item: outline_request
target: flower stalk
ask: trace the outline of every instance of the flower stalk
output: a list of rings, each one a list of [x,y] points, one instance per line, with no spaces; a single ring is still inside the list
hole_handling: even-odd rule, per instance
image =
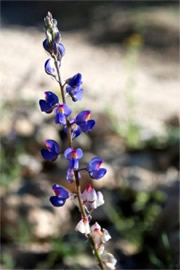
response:
[[[73,102],[82,100],[83,90],[81,87],[82,81],[82,75],[78,73],[72,77],[66,80],[64,84],[62,82],[60,71],[62,57],[64,56],[65,50],[64,45],[60,43],[61,35],[57,27],[57,21],[53,19],[52,15],[49,11],[44,20],[45,24],[45,30],[46,38],[43,43],[44,48],[48,53],[52,57],[45,62],[45,70],[47,74],[55,78],[59,85],[62,103],[59,103],[59,98],[53,92],[49,91],[45,92],[45,100],[41,99],[39,103],[42,112],[48,113],[55,112],[55,123],[62,125],[67,135],[68,144],[68,148],[63,151],[60,148],[59,144],[55,141],[50,139],[46,140],[45,144],[47,149],[42,149],[41,153],[44,159],[50,161],[55,161],[62,152],[69,165],[66,176],[66,180],[70,182],[75,182],[76,188],[76,194],[71,194],[63,187],[56,184],[52,186],[55,196],[51,196],[50,199],[51,204],[56,207],[62,207],[70,196],[76,205],[77,205],[81,214],[81,219],[77,225],[75,230],[85,235],[88,239],[95,257],[101,270],[107,269],[111,270],[115,270],[116,260],[112,254],[106,252],[104,244],[111,238],[107,230],[103,229],[101,231],[101,227],[97,222],[92,226],[90,226],[91,215],[94,209],[104,204],[104,199],[102,194],[100,191],[96,192],[94,188],[89,184],[83,192],[82,194],[81,189],[80,181],[81,175],[81,171],[86,171],[92,179],[101,179],[107,172],[105,168],[101,168],[102,159],[98,157],[92,158],[86,168],[79,168],[79,161],[83,156],[83,152],[81,148],[73,149],[73,140],[83,132],[89,132],[95,127],[95,120],[90,119],[91,111],[89,110],[81,111],[75,118],[71,118],[72,111],[67,104],[65,92],[70,96]]]
[[[79,180],[78,171],[76,170],[74,170],[75,179],[77,195],[79,206],[80,211],[83,218],[87,217],[84,207],[82,203],[81,196],[81,188]],[[93,239],[89,233],[88,235],[88,239],[91,245],[93,252],[97,259],[99,266],[101,270],[105,270],[104,269],[103,263],[95,246],[94,240]],[[58,63],[56,59],[54,61],[56,69],[58,75],[58,79],[61,93],[62,100],[65,105],[66,103],[66,99],[64,93],[64,88],[62,84]],[[69,147],[73,148],[72,138],[71,133],[71,128],[70,126],[68,117],[66,117],[67,130],[68,144]]]

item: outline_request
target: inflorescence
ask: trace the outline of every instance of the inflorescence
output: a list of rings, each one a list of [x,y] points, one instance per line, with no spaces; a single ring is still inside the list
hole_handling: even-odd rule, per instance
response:
[[[75,229],[87,237],[91,245],[93,252],[97,259],[101,269],[115,269],[116,260],[113,255],[105,250],[105,244],[111,237],[107,230],[101,228],[101,227],[96,221],[94,225],[90,225],[91,216],[94,209],[104,204],[104,200],[103,195],[100,191],[96,192],[92,185],[88,185],[82,193],[80,187],[81,171],[85,170],[93,180],[94,179],[99,180],[106,174],[107,170],[101,167],[103,161],[101,158],[97,157],[92,158],[86,168],[79,168],[79,161],[83,156],[83,151],[81,148],[73,149],[73,140],[82,134],[82,132],[89,132],[95,127],[95,120],[90,119],[91,114],[90,110],[81,111],[74,117],[72,117],[72,111],[66,103],[66,96],[69,96],[73,102],[80,101],[83,95],[82,80],[82,75],[78,73],[67,79],[62,83],[60,74],[60,70],[62,59],[65,53],[64,45],[61,42],[61,35],[57,27],[57,21],[53,18],[51,13],[49,11],[47,15],[44,19],[44,26],[46,38],[43,42],[43,47],[51,57],[45,63],[44,67],[46,73],[54,78],[58,83],[60,87],[61,97],[62,102],[59,101],[59,97],[51,91],[45,91],[45,98],[40,100],[39,103],[41,111],[47,113],[54,113],[55,123],[63,127],[68,139],[68,148],[63,150],[56,141],[49,139],[45,141],[46,149],[41,149],[41,153],[44,159],[48,161],[55,161],[59,155],[63,155],[68,162],[68,167],[66,175],[66,180],[70,182],[75,182],[77,191],[74,195],[63,187],[55,183],[52,187],[55,195],[50,197],[51,204],[56,207],[62,207],[65,203],[67,199],[71,198],[72,200],[79,209],[81,213],[81,218]]]

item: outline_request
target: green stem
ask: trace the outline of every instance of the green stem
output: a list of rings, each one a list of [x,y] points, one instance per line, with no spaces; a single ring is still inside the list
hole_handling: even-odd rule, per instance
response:
[[[81,198],[81,188],[79,179],[78,170],[74,170],[75,179],[77,195],[80,211],[83,218],[87,217]],[[91,234],[88,234],[88,239],[91,245],[93,252],[97,259],[99,266],[101,270],[104,270],[104,266],[99,254],[98,250],[96,248],[95,243]],[[54,63],[56,68],[58,79],[58,81],[61,93],[62,99],[63,104],[66,104],[66,101],[64,93],[64,85],[62,84],[59,67],[58,62],[58,61],[55,56],[54,59]],[[73,148],[72,138],[71,133],[71,125],[70,125],[68,117],[66,117],[67,130],[68,144],[69,147]]]

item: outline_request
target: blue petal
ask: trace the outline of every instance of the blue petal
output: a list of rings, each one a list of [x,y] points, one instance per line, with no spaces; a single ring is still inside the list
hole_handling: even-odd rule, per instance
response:
[[[57,154],[53,152],[49,152],[47,149],[43,149],[42,148],[41,153],[44,159],[49,161],[53,161],[57,158]]]
[[[90,120],[86,122],[82,122],[80,125],[80,127],[83,132],[89,132],[90,131],[94,128],[95,124],[95,120]]]
[[[46,140],[45,145],[46,143],[46,146],[48,149],[49,150],[52,152],[56,153],[58,155],[60,152],[60,148],[58,143],[54,140]]]
[[[50,113],[52,110],[52,106],[49,105],[46,101],[42,100],[39,101],[40,108],[42,112]]]
[[[82,75],[79,73],[73,76],[73,77],[68,80],[68,83],[71,87],[75,88],[73,87],[79,87],[82,83]]]
[[[88,168],[89,171],[98,170],[100,167],[103,161],[103,160],[98,157],[95,157],[91,159],[89,163]]]
[[[72,139],[76,138],[77,137],[81,134],[81,130],[78,126],[75,128],[72,127],[71,129]]]
[[[57,31],[55,35],[54,40],[57,44],[58,43],[61,37],[61,35],[59,31]]]
[[[107,170],[104,168],[100,168],[102,169],[96,170],[89,172],[90,176],[94,179],[100,179],[101,178],[106,174]]]
[[[56,196],[51,196],[50,199],[51,204],[56,207],[60,207],[64,205],[66,200],[65,198],[61,198]]]
[[[64,56],[65,52],[65,48],[63,44],[62,43],[58,43],[60,44],[57,44],[57,48],[62,58]]]
[[[71,153],[73,149],[71,148],[67,148],[64,152],[64,156],[67,160],[68,158],[69,160],[70,154]]]
[[[69,193],[66,189],[61,186],[57,185],[59,184],[54,184],[52,187],[52,188],[54,191],[57,197],[65,198],[65,199],[69,198]]]
[[[56,75],[56,71],[53,60],[52,59],[48,59],[45,63],[45,72],[49,75],[53,76],[54,78]]]
[[[54,105],[59,103],[59,99],[58,99],[57,95],[56,95],[52,92],[51,91],[47,91],[46,93],[45,91],[46,101],[46,102],[52,106],[54,106]]]
[[[83,93],[83,89],[79,87],[73,88],[70,86],[66,86],[66,91],[71,97],[74,102],[82,99]]]
[[[77,159],[81,159],[83,156],[83,152],[81,148],[77,148],[76,151],[77,155]]]
[[[69,181],[74,181],[75,179],[74,170],[72,168],[68,168],[66,175],[66,180]]]
[[[65,104],[64,105],[64,115],[69,116],[72,112],[70,108]]]
[[[78,125],[79,125],[83,122],[86,121],[89,116],[91,112],[90,110],[85,110],[87,111],[83,111],[81,112],[77,115],[75,120]]]
[[[73,88],[71,86],[67,85],[66,87],[66,91],[69,95],[73,90]]]
[[[73,101],[80,101],[82,98],[83,94],[83,90],[81,87],[80,89],[76,88],[77,89],[73,91],[72,98]]]
[[[51,47],[47,39],[46,38],[43,42],[43,46],[46,51],[50,52]]]
[[[79,161],[76,159],[70,159],[69,162],[69,168],[72,169],[77,169],[75,170],[79,169]]]
[[[56,52],[56,44],[54,41],[52,46],[51,42],[50,44],[48,40],[49,39],[45,39],[43,42],[43,46],[46,51],[50,53],[54,52],[55,54]]]
[[[65,125],[66,123],[66,119],[64,115],[65,114],[59,113],[58,112],[55,116],[55,122],[56,124],[61,123],[59,124]]]

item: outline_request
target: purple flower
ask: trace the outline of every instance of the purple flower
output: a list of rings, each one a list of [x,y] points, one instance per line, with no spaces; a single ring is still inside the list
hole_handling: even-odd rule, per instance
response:
[[[73,167],[72,169],[71,166],[72,165],[70,161],[69,167],[66,174],[66,180],[71,182],[75,181],[75,175]],[[80,180],[81,177],[80,172],[78,172],[78,176]]]
[[[50,202],[51,202],[53,206],[58,207],[60,207],[64,205],[67,198],[69,198],[69,194],[67,190],[57,184],[54,184],[52,187],[53,191],[55,192],[56,196],[51,196],[50,198]]]
[[[59,43],[55,46],[57,46],[57,49],[61,57],[63,57],[65,53],[65,48],[63,44],[61,43]]]
[[[77,137],[81,134],[81,130],[79,126],[75,123],[74,124],[74,119],[71,119],[69,122],[71,126],[71,133],[72,139],[76,138]],[[67,135],[67,126],[66,127],[65,125],[64,130]]]
[[[60,37],[60,33],[58,31],[54,40],[55,41],[49,42],[48,39],[45,39],[43,42],[43,46],[46,51],[51,54],[57,55],[58,54],[61,56],[59,57],[63,57],[65,53],[65,48],[63,44],[62,43],[58,43],[59,37]]]
[[[79,73],[70,78],[66,81],[68,85],[72,87],[72,88],[79,87],[82,83],[82,75]]]
[[[41,153],[44,159],[50,161],[54,161],[56,159],[60,152],[60,148],[58,143],[56,141],[52,140],[46,140],[45,144],[47,148],[48,149],[43,149],[42,148]]]
[[[45,93],[45,100],[42,100],[42,98],[39,102],[39,106],[40,104],[41,111],[48,113],[50,113],[53,109],[56,104],[58,104],[59,101],[58,98],[53,92],[48,91],[46,92]]]
[[[79,167],[79,158],[80,160],[83,156],[83,151],[79,148],[75,149],[71,148],[67,148],[64,153],[64,157],[68,160],[69,160],[69,168],[74,169],[78,169]]]
[[[100,168],[101,165],[103,161],[101,161],[103,160],[97,157],[93,158],[92,158],[89,163],[88,168],[89,176],[90,174],[91,178],[95,179],[99,179],[103,177],[106,173],[108,171],[104,168]]]
[[[45,39],[43,42],[43,46],[46,51],[51,54],[52,53],[56,51],[56,43],[54,42],[49,42],[48,39]]]
[[[57,73],[56,70],[54,63],[55,62],[51,59],[49,59],[45,62],[44,69],[45,67],[45,72],[49,75],[50,75],[56,78]]]
[[[55,122],[56,124],[61,123],[59,124],[65,125],[66,123],[66,117],[68,117],[71,113],[72,112],[70,108],[65,104],[59,104],[55,110]]]
[[[79,73],[75,75],[71,78],[66,81],[67,85],[66,87],[66,91],[71,97],[73,101],[77,101],[82,99],[83,91],[82,87],[81,89],[82,79],[82,75]]]
[[[78,126],[79,124],[79,126],[83,132],[88,132],[92,130],[94,128],[95,124],[95,120],[88,120],[90,119],[91,111],[89,110],[85,111],[83,111],[79,113],[76,117],[75,122]]]

